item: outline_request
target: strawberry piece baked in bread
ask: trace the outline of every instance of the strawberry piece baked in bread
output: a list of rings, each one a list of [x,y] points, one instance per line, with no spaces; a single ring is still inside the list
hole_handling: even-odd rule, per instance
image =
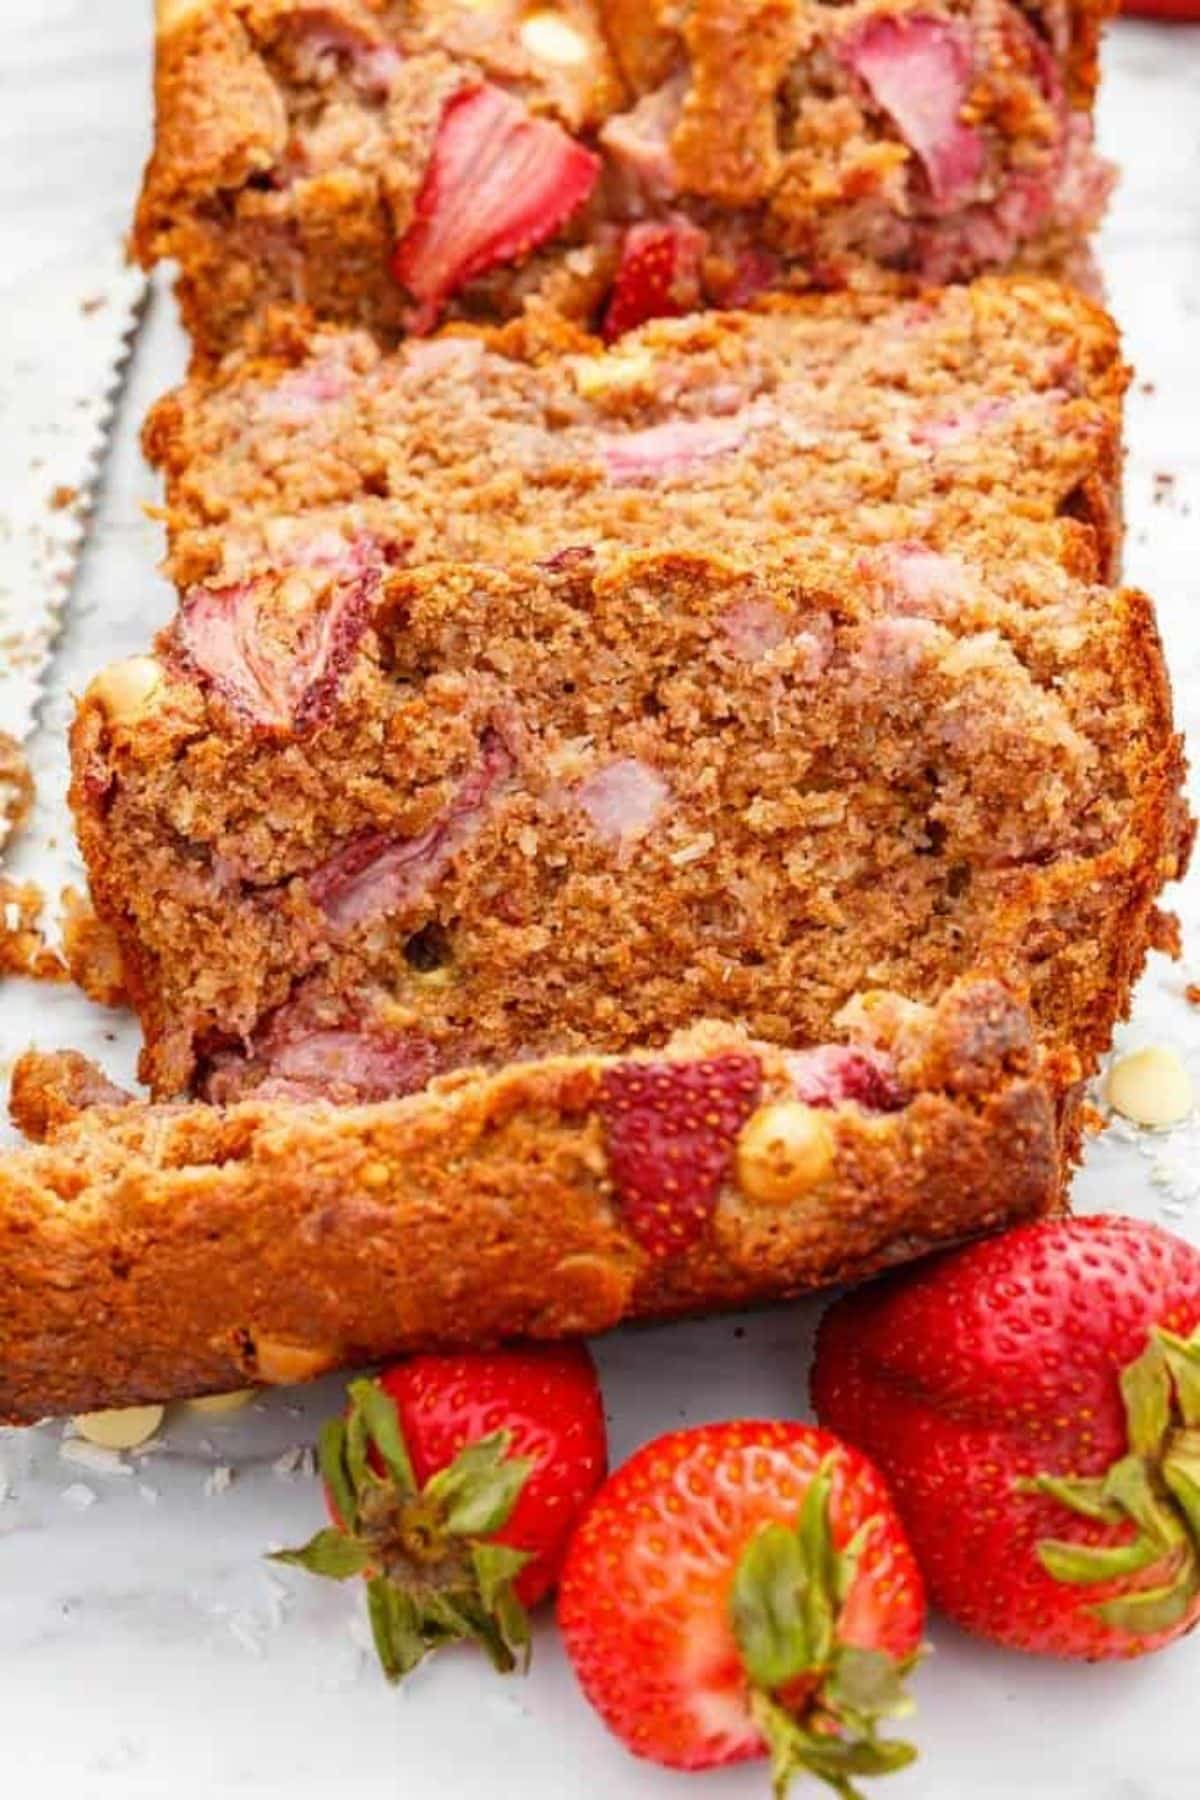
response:
[[[701,1016],[731,1018],[771,1042],[820,1042],[852,993],[876,983],[928,1001],[956,976],[982,966],[1030,994],[1039,1028],[1092,1063],[1106,1043],[1155,928],[1154,898],[1187,854],[1180,749],[1149,604],[1091,580],[1114,556],[1111,498],[1123,372],[1104,316],[1053,286],[1001,282],[888,308],[837,299],[739,318],[657,324],[613,351],[522,362],[478,337],[439,339],[381,361],[368,340],[321,332],[295,363],[249,361],[165,404],[149,436],[167,464],[180,612],[154,653],[98,677],[75,723],[73,804],[96,907],[116,932],[147,1039],[142,1068],[157,1095],[379,1097],[418,1089],[442,1069],[539,1053],[653,1046]],[[341,353],[369,358],[356,380],[336,378]]]
[[[1070,1069],[1038,1056],[1022,1009],[996,984],[971,980],[950,988],[931,1010],[883,994],[863,995],[839,1026],[837,1041],[796,1053],[765,1046],[728,1025],[702,1025],[648,1056],[558,1058],[444,1077],[418,1096],[351,1106],[258,1097],[227,1108],[124,1103],[80,1057],[25,1057],[14,1076],[14,1116],[43,1142],[0,1158],[0,1259],[7,1276],[0,1321],[0,1420],[24,1424],[48,1415],[313,1377],[333,1367],[419,1348],[598,1333],[620,1322],[763,1301],[868,1272],[967,1234],[1041,1213],[1056,1202],[1062,1170],[1054,1119]]]
[[[201,356],[219,355],[273,302],[292,301],[391,339],[452,316],[496,321],[532,303],[615,334],[652,316],[744,303],[764,289],[962,278],[1007,265],[1070,267],[1102,209],[1110,180],[1090,143],[1097,40],[1106,0],[1018,6],[1011,0],[921,0],[841,6],[826,0],[658,0],[323,0],[158,0],[156,139],[137,216],[133,245],[143,261],[175,260],[184,319]]]

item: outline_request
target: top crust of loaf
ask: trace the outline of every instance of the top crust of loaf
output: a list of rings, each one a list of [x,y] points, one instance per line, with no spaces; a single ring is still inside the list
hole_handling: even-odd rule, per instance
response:
[[[615,0],[561,0],[553,13],[584,47],[578,63],[525,52],[526,13],[506,3],[489,12],[456,0],[418,6],[347,0],[319,9],[291,0],[161,0],[156,71],[157,131],[131,241],[141,260],[176,259],[185,320],[205,360],[237,341],[271,303],[299,296],[325,316],[362,324],[389,342],[418,327],[391,258],[413,221],[445,104],[468,83],[493,82],[605,165],[593,194],[545,237],[466,282],[455,315],[495,320],[532,308],[595,321],[614,289],[627,228],[645,218],[682,226],[703,249],[694,304],[732,305],[765,288],[878,284],[895,291],[1006,266],[1048,268],[1086,279],[1084,240],[1102,208],[1110,179],[1092,151],[1087,120],[1095,85],[1098,32],[1110,0],[1046,1],[1036,35],[1024,7],[977,19],[955,0],[942,0],[931,14],[863,9],[862,29],[903,30],[897,18],[941,34],[932,72],[952,83],[971,65],[962,32],[977,45],[975,82],[959,111],[980,114],[980,165],[956,208],[925,191],[919,118],[912,141],[832,40],[855,9],[786,0],[706,0],[685,13]],[[326,91],[279,56],[279,43],[328,26],[350,56],[402,53],[416,73],[393,73],[393,99],[350,129],[343,106],[312,164],[302,146]],[[670,178],[654,175],[656,147],[666,146]],[[813,115],[785,128],[807,94]]]

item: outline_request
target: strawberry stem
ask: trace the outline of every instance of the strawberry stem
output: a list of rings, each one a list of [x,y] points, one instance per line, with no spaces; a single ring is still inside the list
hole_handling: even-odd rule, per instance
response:
[[[795,1528],[774,1522],[762,1526],[739,1558],[730,1594],[730,1620],[750,1685],[750,1707],[770,1751],[774,1794],[782,1797],[793,1777],[804,1770],[817,1776],[845,1800],[859,1800],[852,1777],[885,1774],[908,1765],[917,1753],[910,1744],[877,1736],[883,1719],[904,1716],[913,1709],[903,1683],[916,1658],[901,1661],[886,1653],[846,1644],[838,1634],[842,1613],[857,1576],[862,1549],[874,1522],[869,1520],[844,1549],[835,1547],[830,1520],[833,1456],[824,1460],[808,1487]]]
[[[511,1434],[501,1430],[465,1447],[419,1489],[395,1404],[377,1382],[362,1379],[351,1384],[346,1418],[328,1421],[319,1435],[319,1460],[337,1522],[299,1548],[274,1553],[274,1559],[338,1581],[366,1575],[368,1612],[380,1664],[389,1681],[398,1682],[433,1651],[454,1640],[473,1639],[484,1648],[495,1668],[505,1673],[528,1660],[530,1625],[513,1586],[531,1554],[491,1540],[508,1523],[533,1464],[510,1455]]]
[[[1115,1582],[1155,1568],[1162,1572],[1160,1581],[1093,1604],[1092,1611],[1108,1625],[1134,1635],[1156,1635],[1185,1621],[1200,1594],[1200,1330],[1186,1340],[1163,1328],[1152,1329],[1145,1351],[1121,1373],[1120,1383],[1127,1421],[1128,1452],[1099,1477],[1040,1476],[1018,1482],[1019,1491],[1047,1495],[1079,1517],[1110,1526],[1133,1526],[1132,1534],[1117,1544],[1091,1545],[1058,1539],[1043,1539],[1036,1548],[1042,1566],[1055,1580],[1084,1586]]]

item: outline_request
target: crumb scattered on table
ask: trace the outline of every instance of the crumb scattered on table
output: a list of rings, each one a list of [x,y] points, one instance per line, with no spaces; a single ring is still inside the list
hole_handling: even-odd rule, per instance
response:
[[[76,889],[68,887],[60,895],[63,914],[62,936],[63,954],[71,980],[94,1002],[108,1006],[120,1005],[127,999],[120,954],[115,935],[96,915],[88,899]]]
[[[19,975],[47,981],[62,982],[68,979],[67,967],[57,952],[47,946],[41,923],[46,898],[35,883],[18,883],[0,877],[0,975]]]
[[[1151,915],[1149,936],[1151,947],[1178,962],[1182,955],[1182,933],[1179,918],[1174,912],[1156,907]]]
[[[0,819],[6,823],[7,830],[0,830],[0,839],[16,833],[24,824],[31,810],[35,795],[34,781],[22,746],[9,733],[0,731]]]

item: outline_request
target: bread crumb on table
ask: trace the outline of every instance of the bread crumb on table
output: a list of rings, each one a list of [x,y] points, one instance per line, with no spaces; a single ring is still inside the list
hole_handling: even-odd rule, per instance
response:
[[[31,811],[35,796],[35,786],[26,755],[20,743],[7,732],[0,731],[0,820],[7,822],[7,835],[11,836],[23,827]]]
[[[41,923],[46,898],[37,884],[16,882],[0,877],[0,975],[15,975],[59,983],[68,979],[68,971],[60,955],[47,945]]]

